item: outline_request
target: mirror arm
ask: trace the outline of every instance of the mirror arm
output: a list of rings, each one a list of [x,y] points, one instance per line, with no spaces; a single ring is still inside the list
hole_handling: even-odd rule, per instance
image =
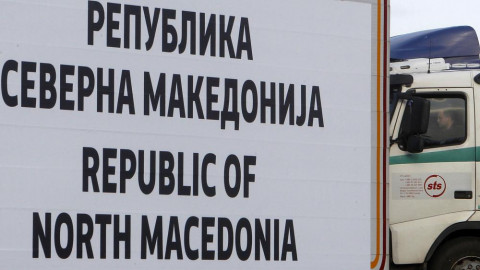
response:
[[[415,89],[411,88],[413,89],[408,89],[406,92],[402,93],[401,92],[398,96],[399,99],[410,100],[411,100],[416,93],[416,89]]]
[[[398,137],[397,139],[393,139],[392,135],[391,137],[390,135],[390,147],[396,143],[398,143],[399,139],[398,141]]]

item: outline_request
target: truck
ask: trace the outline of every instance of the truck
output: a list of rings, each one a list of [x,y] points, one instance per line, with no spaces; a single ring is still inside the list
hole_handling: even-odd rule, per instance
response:
[[[391,46],[390,106],[392,111],[391,115],[390,140],[389,219],[391,238],[392,269],[480,269],[480,200],[478,159],[479,155],[480,75],[479,45],[477,35],[471,27],[459,26],[418,32],[392,37]]]
[[[261,0],[40,0],[0,0],[0,269],[262,269],[388,269],[387,182],[388,167],[388,0]]]

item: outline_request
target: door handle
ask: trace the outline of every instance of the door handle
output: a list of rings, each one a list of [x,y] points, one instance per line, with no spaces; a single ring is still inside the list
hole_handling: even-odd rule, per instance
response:
[[[472,196],[472,191],[455,191],[454,194],[454,198],[457,199],[472,199],[473,195]]]

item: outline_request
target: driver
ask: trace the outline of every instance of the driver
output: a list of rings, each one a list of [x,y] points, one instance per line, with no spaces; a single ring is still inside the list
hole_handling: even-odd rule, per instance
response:
[[[446,109],[439,112],[437,118],[437,123],[441,133],[441,137],[445,140],[458,139],[463,139],[465,135],[465,131],[463,126],[457,120],[453,111],[454,110],[448,110]]]

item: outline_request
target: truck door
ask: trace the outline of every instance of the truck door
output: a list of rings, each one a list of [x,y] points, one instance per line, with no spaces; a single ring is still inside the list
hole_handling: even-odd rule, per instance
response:
[[[473,89],[469,88],[415,90],[417,95],[430,101],[430,109],[428,129],[425,134],[420,135],[421,141],[425,144],[422,153],[410,153],[397,144],[392,144],[390,156],[390,176],[391,194],[390,207],[391,213],[390,220],[391,224],[409,221],[462,211],[475,210],[475,156],[474,102]],[[398,120],[393,129],[393,138],[397,137],[401,129],[401,118],[409,101],[405,100],[399,106]]]

